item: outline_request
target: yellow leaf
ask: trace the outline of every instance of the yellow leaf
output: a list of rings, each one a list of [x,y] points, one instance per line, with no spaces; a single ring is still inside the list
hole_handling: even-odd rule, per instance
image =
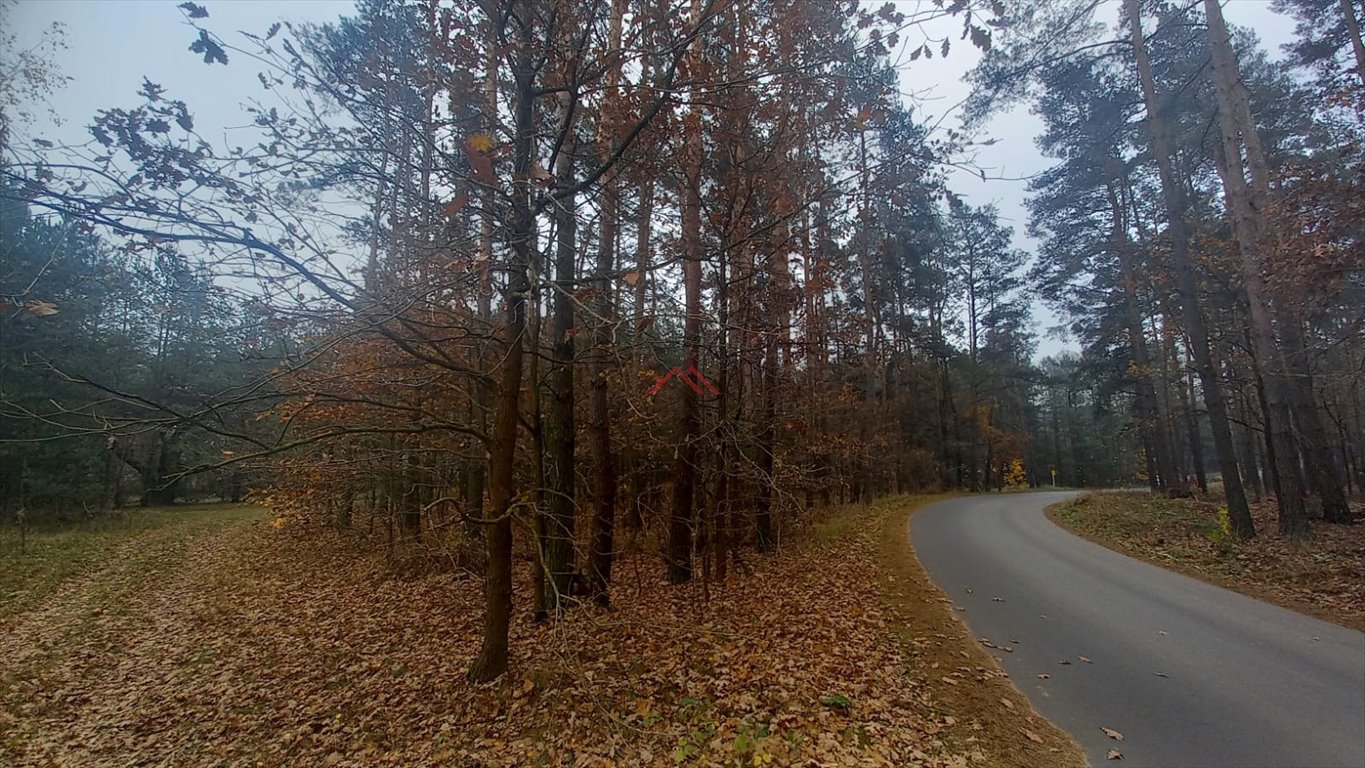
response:
[[[492,149],[494,145],[494,141],[489,135],[482,133],[475,133],[468,137],[467,142],[467,146],[472,150],[479,152],[487,152]]]

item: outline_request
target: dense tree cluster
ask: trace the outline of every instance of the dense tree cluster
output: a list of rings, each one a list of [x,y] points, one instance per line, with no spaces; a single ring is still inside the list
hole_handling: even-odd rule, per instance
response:
[[[1307,536],[1314,515],[1329,522],[1351,522],[1347,493],[1362,482],[1361,378],[1365,357],[1359,330],[1362,260],[1360,220],[1347,200],[1360,192],[1361,86],[1365,59],[1343,59],[1342,52],[1362,49],[1353,3],[1284,3],[1300,20],[1301,39],[1289,48],[1291,62],[1314,70],[1309,84],[1269,61],[1252,36],[1229,28],[1216,1],[1198,7],[1125,1],[1118,36],[1096,21],[1095,3],[1055,4],[1024,16],[977,71],[980,113],[1018,98],[1029,98],[1047,126],[1039,147],[1059,163],[1032,183],[1032,229],[1043,243],[1032,273],[1053,305],[1069,316],[1092,364],[1108,368],[1107,379],[1128,390],[1152,489],[1181,491],[1191,471],[1203,487],[1213,467],[1221,474],[1233,529],[1242,537],[1254,535],[1246,495],[1275,494],[1282,534]]]
[[[6,508],[111,507],[135,491],[148,503],[254,486],[288,524],[384,525],[397,563],[448,554],[485,577],[486,642],[470,676],[489,680],[505,670],[515,561],[533,564],[536,614],[552,617],[583,596],[608,603],[616,552],[656,542],[669,581],[723,582],[751,551],[770,552],[813,505],[918,489],[1120,484],[1144,477],[1157,489],[1183,488],[1184,473],[1221,471],[1236,518],[1239,466],[1254,491],[1296,489],[1299,470],[1328,520],[1342,518],[1335,500],[1362,471],[1359,204],[1353,91],[1309,90],[1274,69],[1247,37],[1234,47],[1188,8],[1128,5],[1134,45],[1105,40],[1087,5],[931,3],[911,12],[830,0],[619,0],[361,1],[353,17],[318,26],[280,24],[231,42],[215,32],[207,7],[179,6],[197,32],[190,49],[209,66],[260,66],[261,97],[222,147],[196,131],[192,106],[148,79],[135,106],[98,111],[85,146],[3,140],[0,417]],[[1037,258],[1018,250],[994,206],[974,206],[947,191],[943,170],[971,150],[968,136],[930,130],[901,99],[896,60],[948,55],[954,39],[930,39],[922,24],[943,16],[981,50],[979,116],[1003,98],[1031,98],[1048,125],[1039,147],[1058,164],[1032,184]],[[1085,350],[1036,362],[1028,302],[1039,294],[1065,314]],[[1279,496],[1303,531],[1305,491]]]

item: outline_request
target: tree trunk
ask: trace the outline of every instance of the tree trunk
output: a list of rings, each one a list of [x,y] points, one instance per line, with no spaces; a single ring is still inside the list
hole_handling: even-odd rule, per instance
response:
[[[551,359],[547,437],[549,460],[549,492],[543,549],[549,586],[546,597],[546,609],[555,614],[563,611],[571,588],[576,566],[574,548],[575,542],[576,492],[575,450],[576,444],[574,372],[577,328],[575,324],[577,237],[576,195],[566,193],[575,186],[575,156],[577,148],[573,95],[564,95],[560,112],[561,148],[555,164],[555,181],[560,195],[554,211],[556,239],[551,327]]]
[[[755,547],[758,552],[771,552],[774,547],[772,517],[775,487],[774,467],[776,412],[775,391],[777,371],[777,334],[774,328],[768,336],[762,364],[761,383],[762,410],[758,449],[758,465],[761,485],[755,509],[756,542]]]
[[[1298,318],[1282,315],[1279,325],[1285,348],[1285,358],[1295,421],[1298,428],[1309,490],[1320,498],[1324,522],[1349,525],[1352,521],[1344,480],[1338,469],[1338,464],[1316,399],[1312,372],[1307,360],[1307,345]]]
[[[1185,370],[1182,383],[1179,387],[1183,407],[1187,415],[1187,438],[1191,452],[1191,458],[1199,487],[1207,493],[1208,483],[1203,449],[1204,445],[1199,421],[1192,360],[1188,358],[1188,343],[1187,345],[1187,357],[1182,366]]]
[[[1141,26],[1139,0],[1124,0],[1141,88],[1146,106],[1152,147],[1158,167],[1171,238],[1171,266],[1177,291],[1181,294],[1184,325],[1189,336],[1203,387],[1210,425],[1222,470],[1232,530],[1241,539],[1256,535],[1238,470],[1238,464],[1220,382],[1210,354],[1208,335],[1199,299],[1193,261],[1189,253],[1189,233],[1184,218],[1186,207],[1185,194],[1176,177],[1164,111],[1156,94],[1154,77]]]
[[[1290,405],[1291,398],[1283,360],[1276,340],[1262,272],[1263,227],[1248,187],[1242,157],[1242,142],[1247,141],[1249,154],[1260,148],[1254,126],[1243,120],[1250,117],[1249,102],[1240,78],[1237,62],[1222,15],[1219,0],[1204,0],[1217,96],[1222,150],[1218,166],[1241,255],[1241,271],[1250,317],[1254,353],[1261,365],[1266,386],[1267,427],[1274,450],[1278,482],[1279,532],[1293,538],[1304,538],[1310,533],[1299,466],[1299,451],[1294,437]]]
[[[1132,244],[1128,237],[1124,209],[1114,188],[1110,185],[1106,190],[1111,209],[1111,247],[1120,266],[1122,288],[1132,356],[1132,373],[1137,391],[1136,404],[1144,441],[1152,453],[1151,457],[1155,472],[1150,479],[1153,491],[1175,487],[1180,484],[1169,445],[1166,438],[1167,433],[1158,405],[1156,390],[1153,383],[1154,367],[1148,354],[1145,332],[1139,300],[1137,278],[1130,251]]]
[[[685,311],[683,340],[684,348],[684,373],[699,370],[701,346],[701,291],[702,271],[700,189],[702,159],[701,136],[701,109],[696,86],[691,89],[690,105],[683,121],[682,186],[680,190],[681,237]],[[672,502],[670,509],[667,576],[670,583],[682,583],[691,580],[696,473],[697,442],[700,431],[698,393],[688,386],[681,388],[682,400],[681,431],[676,449]],[[695,80],[700,74],[700,54],[694,52],[689,55],[689,76]],[[700,0],[691,0],[692,25],[700,21]]]
[[[507,311],[503,328],[504,353],[498,369],[499,385],[490,454],[490,521],[485,523],[487,547],[483,646],[467,674],[472,682],[492,681],[506,672],[508,661],[508,634],[512,605],[512,523],[509,510],[514,494],[514,476],[523,358],[523,341],[526,328],[526,296],[529,290],[528,266],[531,262],[533,223],[529,187],[534,129],[533,110],[535,69],[532,61],[534,38],[530,8],[520,22],[514,72],[516,91],[514,107],[514,191],[512,198],[511,254],[506,297]]]
[[[608,605],[614,547],[614,535],[617,489],[616,467],[611,442],[608,372],[614,344],[615,319],[612,293],[609,278],[616,267],[619,226],[618,180],[614,171],[602,178],[601,218],[596,275],[593,285],[595,319],[594,348],[589,363],[589,437],[596,463],[594,473],[594,509],[587,575],[590,593],[600,605]],[[619,96],[621,29],[625,3],[621,0],[613,0],[608,35],[608,56],[612,57],[607,79],[606,103],[614,103]],[[616,146],[613,134],[616,126],[603,115],[598,149],[605,156],[609,156]]]
[[[547,598],[547,571],[545,550],[547,513],[545,500],[547,483],[546,454],[546,436],[541,379],[539,371],[543,350],[549,346],[544,339],[543,305],[539,286],[531,289],[528,299],[527,338],[532,341],[526,357],[526,380],[532,384],[527,387],[529,410],[533,493],[532,524],[534,567],[532,582],[532,618],[537,624],[548,619]],[[531,268],[538,274],[542,266],[538,257]]]
[[[1339,4],[1343,13],[1344,21],[1351,43],[1356,63],[1356,74],[1365,86],[1365,46],[1362,42],[1362,38],[1358,19],[1356,15],[1353,0],[1339,0]]]
[[[494,221],[496,216],[497,190],[491,187],[483,191],[479,219],[479,251],[480,259],[477,300],[477,313],[483,326],[492,329],[491,299],[492,291],[490,270],[493,260]],[[477,520],[483,518],[488,459],[486,446],[478,445],[480,456],[469,463],[465,480],[466,535],[474,538],[484,530]],[[484,81],[484,130],[490,136],[496,135],[498,121],[497,117],[498,45],[497,35],[490,29],[486,43]],[[487,432],[489,411],[492,405],[492,389],[486,382],[476,381],[473,386],[471,407],[475,421],[481,432]],[[489,356],[483,353],[482,360],[487,366]]]

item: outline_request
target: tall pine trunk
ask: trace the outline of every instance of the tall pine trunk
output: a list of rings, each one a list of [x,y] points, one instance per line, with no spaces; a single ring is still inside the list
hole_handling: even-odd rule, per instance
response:
[[[618,181],[614,170],[602,178],[600,235],[596,271],[593,287],[595,323],[594,346],[589,362],[589,438],[595,460],[593,491],[593,513],[587,574],[590,591],[599,604],[608,605],[614,547],[614,536],[617,489],[616,467],[611,442],[608,372],[614,341],[615,318],[613,297],[609,279],[616,266],[619,219]],[[611,57],[606,94],[607,103],[614,103],[619,96],[621,30],[624,0],[613,0],[609,24],[607,56]],[[598,148],[605,160],[615,148],[614,123],[603,116]]]
[[[699,370],[701,341],[701,286],[702,272],[700,183],[702,159],[701,136],[701,110],[698,91],[693,86],[688,111],[683,121],[682,178],[680,198],[682,261],[684,282],[684,373]],[[681,388],[682,398],[681,431],[676,448],[672,501],[670,508],[667,576],[670,583],[682,583],[691,580],[696,476],[697,442],[700,432],[698,393],[688,386]],[[700,54],[694,52],[688,56],[690,65],[686,74],[694,81],[700,76]],[[693,25],[700,21],[700,1],[692,0],[691,13]]]
[[[1276,338],[1263,276],[1262,257],[1265,235],[1260,212],[1254,208],[1242,156],[1244,141],[1250,155],[1259,150],[1259,142],[1250,120],[1249,100],[1242,84],[1236,59],[1222,15],[1219,0],[1204,0],[1217,98],[1222,153],[1218,153],[1218,166],[1241,257],[1241,271],[1251,324],[1253,350],[1263,373],[1267,411],[1265,415],[1270,441],[1275,453],[1280,532],[1294,538],[1306,537],[1311,530],[1304,502],[1303,483],[1299,465],[1299,449],[1295,439],[1291,413],[1291,394],[1283,358]]]
[[[1241,539],[1256,535],[1238,468],[1237,458],[1220,381],[1210,351],[1208,334],[1199,298],[1194,265],[1189,252],[1189,232],[1184,218],[1187,206],[1184,192],[1175,173],[1165,114],[1155,89],[1155,81],[1141,25],[1141,11],[1138,0],[1124,0],[1125,12],[1129,18],[1131,38],[1146,110],[1153,152],[1157,161],[1171,242],[1171,266],[1177,290],[1181,297],[1185,326],[1200,375],[1211,428],[1222,472],[1232,530]]]
[[[561,612],[569,595],[575,570],[576,467],[575,382],[576,329],[575,324],[577,237],[576,196],[570,192],[575,186],[575,155],[577,151],[573,98],[565,94],[560,114],[561,148],[555,164],[556,204],[554,211],[556,242],[551,327],[552,364],[549,387],[549,422],[547,426],[547,445],[549,456],[549,489],[543,547],[549,587],[546,596],[546,609],[553,613]]]

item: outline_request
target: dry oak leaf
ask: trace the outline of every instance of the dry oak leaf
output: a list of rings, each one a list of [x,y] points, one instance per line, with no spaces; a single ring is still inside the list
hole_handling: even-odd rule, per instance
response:
[[[1110,760],[1119,760],[1123,759],[1123,755],[1119,750],[1115,749],[1110,749],[1105,757]]]
[[[23,306],[23,311],[28,314],[37,317],[46,317],[54,315],[59,312],[58,305],[53,302],[34,299],[25,302]]]
[[[1123,741],[1125,737],[1121,732],[1111,728],[1102,726],[1101,729],[1109,738],[1119,741]]]
[[[1044,744],[1044,739],[1031,731],[1021,727],[1019,730],[1031,741],[1038,744]]]

